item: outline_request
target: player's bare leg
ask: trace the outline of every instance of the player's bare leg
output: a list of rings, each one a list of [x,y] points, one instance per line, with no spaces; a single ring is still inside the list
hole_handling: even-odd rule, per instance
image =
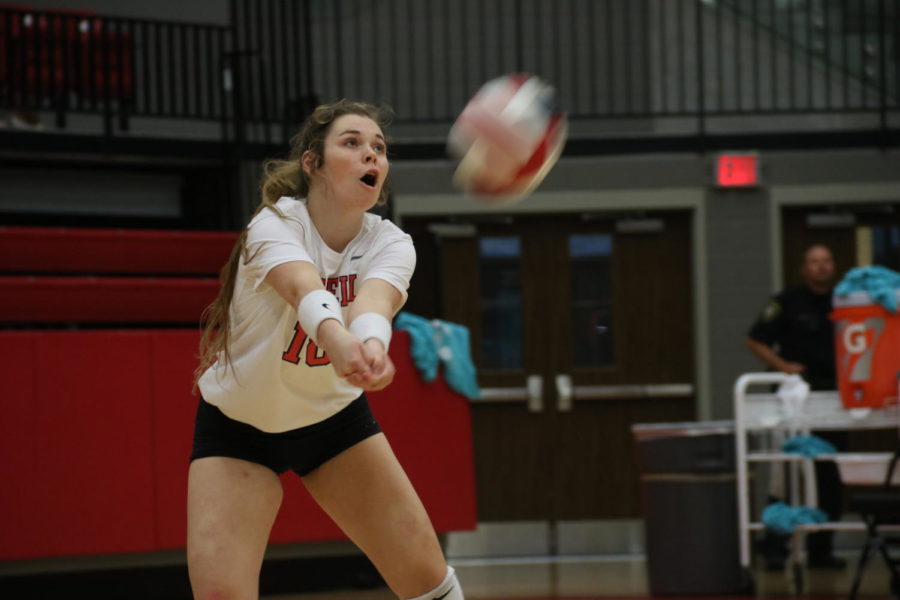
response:
[[[280,479],[272,470],[254,463],[226,457],[208,457],[195,460],[191,463],[188,486],[188,528],[187,551],[190,578],[195,600],[256,600],[258,596],[260,570],[271,529],[281,503],[283,493]]]
[[[368,556],[394,593],[401,598],[414,598],[439,587],[448,575],[448,569],[438,540],[426,511],[383,434],[377,434],[355,445],[324,464],[303,479],[312,496],[343,530]]]

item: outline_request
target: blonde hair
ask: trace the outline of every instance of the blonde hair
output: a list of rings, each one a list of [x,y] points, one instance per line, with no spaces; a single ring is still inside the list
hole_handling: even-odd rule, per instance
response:
[[[276,206],[276,202],[282,197],[306,198],[312,181],[302,166],[301,160],[307,151],[315,155],[314,168],[318,170],[325,162],[325,140],[334,121],[348,113],[371,118],[384,131],[390,123],[393,112],[387,107],[343,99],[334,103],[318,106],[301,126],[299,132],[290,140],[290,152],[287,159],[271,159],[264,161],[260,187],[261,202],[254,211],[253,217],[267,207],[281,218],[286,218]],[[200,363],[195,371],[194,388],[203,372],[221,356],[227,366],[232,365],[229,347],[230,335],[230,309],[238,267],[241,260],[246,264],[253,257],[248,255],[246,247],[247,228],[245,227],[232,249],[230,257],[220,272],[220,289],[217,297],[204,311],[202,316],[203,332],[200,344]],[[386,203],[390,193],[390,178],[384,181],[377,204],[382,205]]]

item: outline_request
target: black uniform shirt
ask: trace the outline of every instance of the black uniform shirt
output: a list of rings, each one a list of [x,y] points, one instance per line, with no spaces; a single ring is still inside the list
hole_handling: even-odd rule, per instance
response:
[[[751,328],[748,337],[774,348],[783,359],[805,365],[805,371],[801,374],[814,390],[832,390],[836,388],[833,325],[828,316],[832,309],[831,293],[817,294],[804,285],[788,289],[775,296]]]

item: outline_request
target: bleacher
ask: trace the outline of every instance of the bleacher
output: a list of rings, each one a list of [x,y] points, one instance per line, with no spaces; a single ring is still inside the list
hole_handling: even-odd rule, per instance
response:
[[[227,259],[237,236],[230,232],[204,232],[98,229],[0,227],[0,311],[2,324],[112,325],[141,323],[156,326],[196,326],[203,310],[215,297],[218,289],[218,271]]]

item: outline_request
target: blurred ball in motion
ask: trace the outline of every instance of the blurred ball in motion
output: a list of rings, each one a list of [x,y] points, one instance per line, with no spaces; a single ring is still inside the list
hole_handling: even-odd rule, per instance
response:
[[[456,186],[477,199],[490,204],[508,204],[521,200],[538,186],[559,158],[567,136],[567,118],[558,110],[554,88],[536,76],[528,74],[511,74],[486,82],[469,102],[452,127],[448,137],[448,151],[460,161],[453,178]]]

